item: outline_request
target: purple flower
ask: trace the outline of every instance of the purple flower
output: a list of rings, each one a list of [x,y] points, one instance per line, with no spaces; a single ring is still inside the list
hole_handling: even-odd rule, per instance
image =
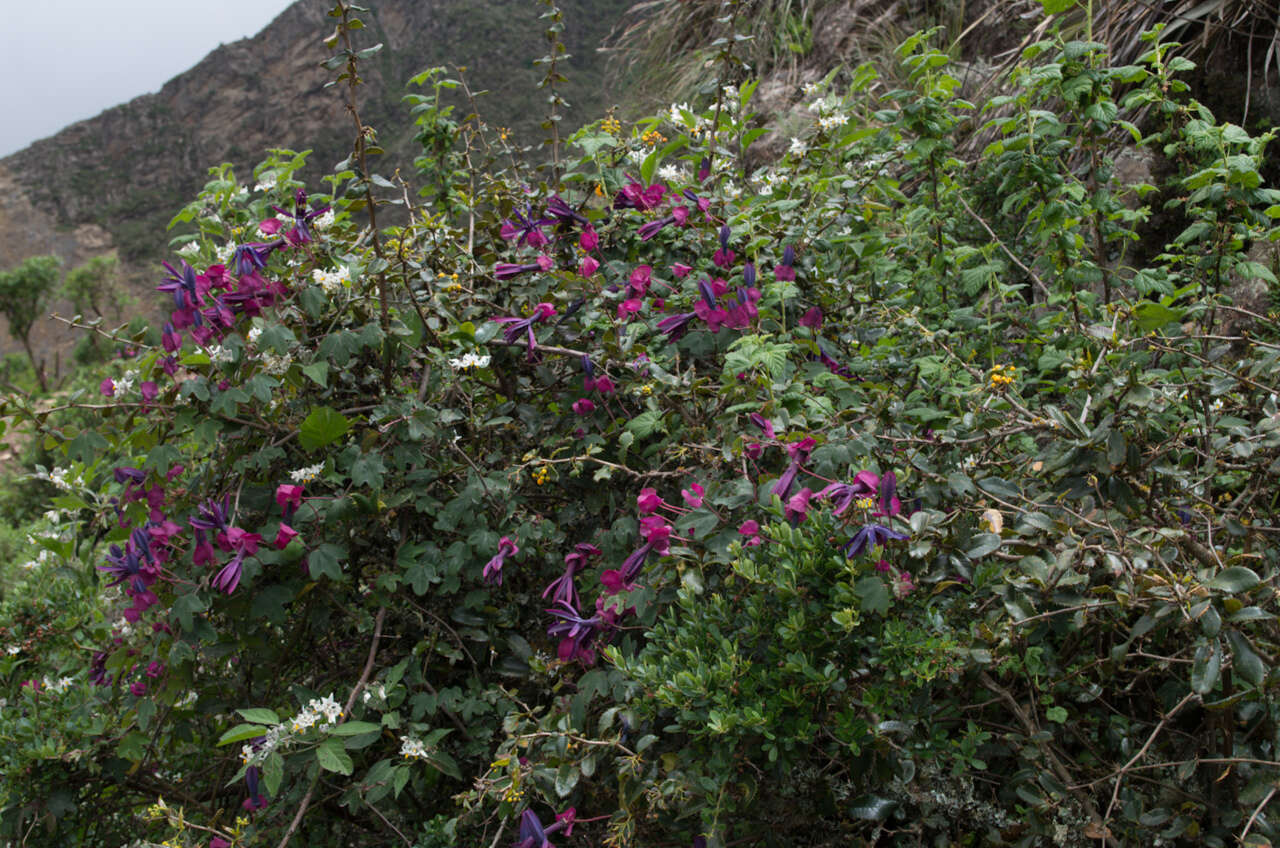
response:
[[[869,497],[878,490],[880,482],[878,476],[873,472],[865,470],[855,475],[854,482],[850,484],[840,483],[832,483],[820,491],[817,496],[820,499],[831,499],[835,506],[832,514],[839,517],[851,506],[855,499]]]
[[[560,601],[545,611],[559,620],[548,627],[548,635],[562,639],[557,651],[561,660],[579,658],[589,663],[594,661],[594,653],[589,647],[592,640],[604,623],[598,614],[584,619],[576,607],[564,601]]]
[[[513,210],[516,221],[508,219],[503,222],[500,232],[502,237],[507,240],[516,239],[517,247],[527,242],[530,247],[538,248],[547,244],[548,240],[541,230],[543,226],[555,223],[554,219],[534,219],[532,211],[526,208],[527,215],[517,210]],[[568,206],[561,201],[560,205]]]
[[[784,518],[795,527],[807,519],[807,513],[810,506],[810,501],[814,494],[808,487],[802,489],[788,500],[785,509]]]
[[[564,226],[576,223],[584,227],[590,227],[589,221],[575,210],[558,195],[554,195],[547,201],[547,212]],[[584,249],[593,249],[584,246]]]
[[[816,443],[811,437],[807,437],[800,442],[788,445],[787,450],[792,459],[791,463],[772,489],[772,493],[784,499],[788,498],[792,487],[802,465],[808,458]]]
[[[822,310],[815,306],[807,310],[800,318],[798,322],[800,326],[815,330],[820,329],[824,318]]]
[[[507,263],[496,263],[494,273],[496,278],[500,280],[509,279],[524,273],[536,271],[548,272],[555,266],[553,260],[545,255],[540,255],[534,263],[521,264]]]
[[[310,222],[330,210],[330,206],[314,203],[307,209],[307,193],[300,188],[296,193],[294,211],[289,212],[277,206],[270,207],[277,213],[293,218],[295,223],[294,228],[285,234],[285,240],[292,245],[297,246],[312,241]]]
[[[906,540],[908,536],[894,531],[880,524],[869,523],[860,530],[845,546],[844,550],[847,557],[851,558],[861,555],[863,552],[873,550],[891,540]]]
[[[113,475],[117,483],[124,483],[127,481],[131,481],[135,483],[142,483],[146,477],[146,472],[136,468],[127,466],[114,468]]]
[[[483,578],[489,585],[502,585],[502,570],[507,556],[516,555],[519,551],[519,547],[508,537],[504,536],[500,539],[499,550],[483,568]]]
[[[577,591],[573,580],[575,573],[584,569],[591,559],[601,556],[603,551],[593,545],[586,543],[575,544],[574,551],[565,556],[565,572],[545,588],[541,596],[545,599],[549,594],[553,603],[565,602],[576,608],[580,605]]]
[[[697,312],[676,313],[659,321],[657,326],[659,330],[666,335],[668,341],[673,342],[678,341],[687,332],[690,321],[697,316]]]
[[[656,208],[661,202],[666,188],[659,184],[652,184],[646,188],[632,177],[627,175],[629,182],[616,196],[613,204],[615,209],[631,208],[645,210]]]
[[[793,267],[795,256],[794,248],[790,245],[785,248],[782,261],[774,268],[775,279],[779,281],[794,281],[796,278],[796,273]]]
[[[688,209],[682,205],[673,209],[672,214],[645,224],[639,228],[638,233],[642,241],[646,241],[652,238],[665,227],[673,223],[684,226],[688,217]]]
[[[260,785],[260,771],[256,766],[251,766],[246,769],[245,780],[248,796],[241,805],[246,811],[253,812],[267,806],[267,801]]]
[[[547,839],[545,831],[538,817],[532,810],[526,809],[521,815],[519,833],[514,848],[550,848],[551,844]]]
[[[505,317],[490,319],[496,323],[509,324],[504,331],[504,339],[509,344],[516,344],[522,333],[527,335],[528,355],[530,359],[536,349],[536,339],[532,328],[533,324],[541,322],[551,316],[557,314],[555,308],[549,303],[538,303],[532,315],[527,318]]]

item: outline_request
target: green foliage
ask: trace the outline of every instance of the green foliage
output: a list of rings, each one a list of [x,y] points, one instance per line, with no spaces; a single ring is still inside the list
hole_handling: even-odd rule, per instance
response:
[[[10,334],[22,343],[27,353],[42,389],[46,389],[45,378],[42,370],[37,364],[30,343],[30,335],[33,324],[54,292],[58,279],[60,260],[54,255],[28,257],[17,268],[0,272],[0,313],[6,317]]]
[[[561,139],[550,170],[500,162],[491,136],[424,99],[424,177],[439,207],[415,207],[411,187],[374,174],[370,137],[327,183],[332,193],[295,200],[303,154],[275,150],[249,192],[225,166],[176,219],[197,292],[215,316],[170,359],[153,334],[120,335],[140,352],[107,368],[113,399],[74,394],[59,409],[23,409],[58,466],[35,472],[62,514],[30,543],[47,553],[5,603],[17,650],[0,661],[8,679],[58,682],[57,693],[28,686],[0,717],[6,752],[2,825],[13,839],[37,822],[58,844],[140,838],[200,845],[213,833],[233,844],[491,844],[512,839],[525,812],[545,823],[557,844],[726,844],[763,832],[778,843],[1143,844],[1159,838],[1215,846],[1280,837],[1265,809],[1277,781],[1275,467],[1280,458],[1280,332],[1268,313],[1239,330],[1232,279],[1275,280],[1245,248],[1272,240],[1275,199],[1258,174],[1266,144],[1185,97],[1159,42],[1138,67],[1110,68],[1096,44],[1048,39],[1029,50],[997,99],[964,103],[946,56],[922,33],[901,45],[902,86],[882,91],[869,68],[811,89],[813,124],[780,163],[749,174],[751,83],[624,128],[611,117]],[[293,212],[256,278],[214,270],[276,206]],[[1170,172],[1149,186],[1121,181],[1113,160],[1134,148],[1165,151]],[[356,8],[337,4],[334,43],[354,110]],[[1159,240],[1148,201],[1187,219],[1181,236]],[[956,136],[985,122],[986,151],[968,161]],[[127,574],[138,532],[161,561]],[[572,837],[550,818],[571,805],[579,817]],[[26,645],[34,627],[51,636],[35,657]],[[1141,106],[1160,119],[1147,129],[1131,119]],[[382,212],[409,206],[392,227]]]

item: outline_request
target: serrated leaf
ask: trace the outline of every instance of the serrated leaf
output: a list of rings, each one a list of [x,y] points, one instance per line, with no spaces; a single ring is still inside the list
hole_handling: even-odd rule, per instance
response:
[[[341,743],[336,739],[328,739],[316,749],[317,761],[322,769],[348,776],[352,774],[354,766],[352,759],[343,748]]]
[[[299,440],[304,449],[311,451],[330,444],[343,436],[351,427],[350,421],[331,407],[324,406],[312,410],[303,423],[299,432]]]

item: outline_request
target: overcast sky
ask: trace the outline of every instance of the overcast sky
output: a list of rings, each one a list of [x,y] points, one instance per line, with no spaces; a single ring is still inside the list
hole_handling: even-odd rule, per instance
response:
[[[5,82],[0,91],[0,156],[7,155],[76,121],[89,118],[110,107],[160,88],[165,81],[192,66],[218,45],[257,33],[288,5],[292,0],[0,0],[5,17],[0,27],[0,64]]]

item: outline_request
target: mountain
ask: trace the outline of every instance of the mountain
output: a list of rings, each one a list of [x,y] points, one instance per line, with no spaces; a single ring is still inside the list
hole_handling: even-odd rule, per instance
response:
[[[56,253],[70,267],[109,250],[118,250],[133,280],[151,282],[168,237],[164,228],[178,209],[204,185],[209,167],[231,161],[243,181],[269,148],[313,149],[304,178],[314,184],[350,151],[353,128],[339,89],[324,86],[336,73],[321,66],[331,54],[322,41],[333,29],[328,0],[298,0],[256,36],[220,46],[160,89],[71,126],[0,161],[0,269],[12,267],[31,254]],[[360,15],[366,24],[356,48],[382,43],[385,48],[362,64],[361,118],[376,129],[390,161],[379,170],[411,169],[414,144],[412,122],[402,101],[408,77],[432,65],[464,66],[469,87],[490,92],[480,99],[481,116],[490,124],[510,127],[517,140],[537,142],[546,113],[546,95],[536,87],[543,70],[533,62],[547,52],[543,4],[526,0],[364,0],[370,11]],[[599,118],[608,105],[603,58],[597,50],[631,0],[561,0],[568,53],[561,92],[572,106],[564,126]],[[43,321],[32,341],[52,359],[73,342],[72,332]],[[0,353],[14,352],[16,343],[3,336]]]

